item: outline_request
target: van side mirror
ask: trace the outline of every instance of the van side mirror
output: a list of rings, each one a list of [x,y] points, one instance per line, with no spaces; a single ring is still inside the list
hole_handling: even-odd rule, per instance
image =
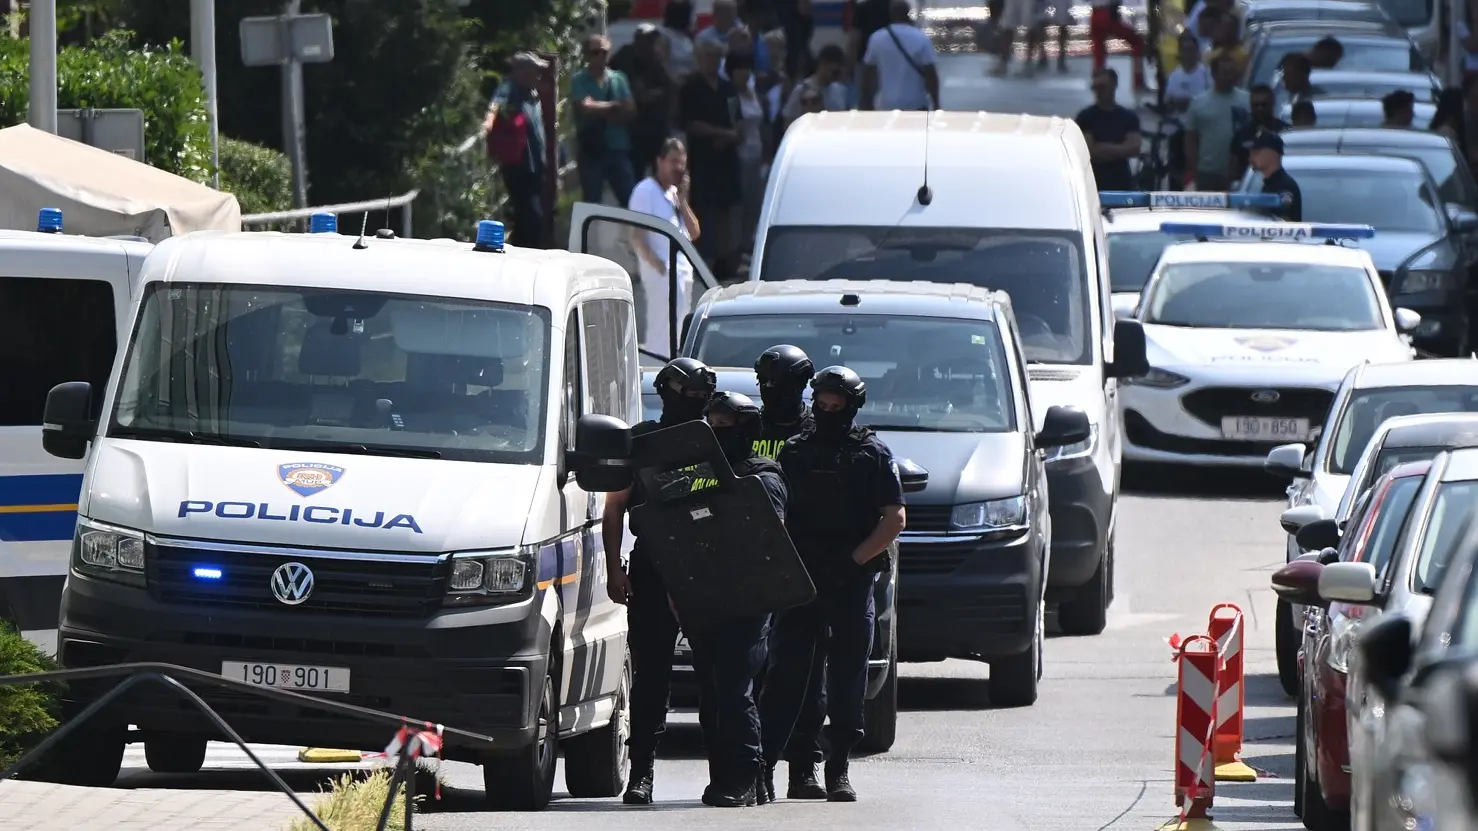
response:
[[[1302,443],[1293,443],[1279,446],[1270,451],[1264,462],[1264,470],[1273,475],[1282,478],[1304,479],[1311,478],[1312,472],[1304,467],[1304,461],[1308,451]]]
[[[1394,319],[1398,332],[1402,334],[1408,334],[1414,332],[1420,325],[1423,317],[1418,313],[1412,310],[1405,308],[1398,308],[1393,311]]]
[[[682,352],[682,347],[686,342],[694,316],[692,312],[688,312],[684,317],[682,321],[678,341],[679,351]]]
[[[1338,523],[1332,519],[1320,519],[1302,526],[1295,534],[1295,539],[1300,548],[1311,551],[1316,551],[1329,547],[1338,547],[1340,539],[1340,533]]]
[[[1300,557],[1275,572],[1271,579],[1271,586],[1278,598],[1295,605],[1320,607],[1328,605],[1321,600],[1318,592],[1319,578],[1325,566],[1314,559],[1305,559]]]
[[[1373,564],[1364,562],[1338,562],[1326,565],[1319,577],[1318,593],[1326,601],[1365,605],[1373,603],[1377,594],[1376,572]]]
[[[1318,505],[1308,504],[1286,509],[1280,516],[1280,524],[1284,531],[1291,535],[1295,535],[1306,525],[1324,518],[1322,509]]]
[[[1478,229],[1478,214],[1469,211],[1459,204],[1448,203],[1444,206],[1445,211],[1454,230],[1464,233],[1470,233]]]
[[[1113,378],[1135,378],[1145,376],[1150,370],[1147,355],[1147,347],[1145,335],[1142,325],[1138,320],[1126,320],[1120,319],[1115,321],[1114,330],[1114,360],[1107,368],[1107,376]]]
[[[66,459],[81,459],[85,457],[88,443],[96,426],[90,416],[92,393],[91,385],[87,382],[74,381],[60,384],[52,388],[48,394],[44,409],[42,431],[42,444],[45,451],[54,456]]]
[[[1080,408],[1065,406],[1052,406],[1046,412],[1042,429],[1035,435],[1034,442],[1037,449],[1042,450],[1064,447],[1086,442],[1092,437],[1092,426],[1086,414]]]
[[[917,463],[909,459],[903,459],[896,462],[902,487],[903,493],[915,493],[925,490],[928,480],[928,471]]]
[[[1365,626],[1359,634],[1357,644],[1361,658],[1361,670],[1369,683],[1377,689],[1388,703],[1395,703],[1399,694],[1401,681],[1411,666],[1414,650],[1412,642],[1413,631],[1410,620],[1402,614],[1383,616]]]
[[[608,415],[586,414],[577,421],[575,448],[569,460],[579,486],[589,492],[618,492],[630,487],[633,481],[632,462],[632,435],[629,427],[619,419]]]

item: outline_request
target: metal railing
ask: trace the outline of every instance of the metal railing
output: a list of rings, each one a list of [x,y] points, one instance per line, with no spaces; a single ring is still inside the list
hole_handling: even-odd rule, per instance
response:
[[[396,196],[359,202],[320,206],[284,211],[247,215],[241,218],[243,227],[248,228],[307,220],[315,213],[352,214],[362,214],[366,216],[377,211],[389,211],[395,208],[402,208],[400,236],[407,238],[413,236],[412,211],[411,204],[421,192],[417,188]]]

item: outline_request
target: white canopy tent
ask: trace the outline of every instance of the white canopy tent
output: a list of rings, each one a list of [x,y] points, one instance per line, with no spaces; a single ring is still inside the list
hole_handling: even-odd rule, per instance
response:
[[[62,210],[66,233],[93,236],[139,236],[155,243],[169,237],[200,230],[241,230],[241,211],[236,197],[143,163],[20,124],[0,131],[0,229],[35,230],[39,210],[48,207]]]

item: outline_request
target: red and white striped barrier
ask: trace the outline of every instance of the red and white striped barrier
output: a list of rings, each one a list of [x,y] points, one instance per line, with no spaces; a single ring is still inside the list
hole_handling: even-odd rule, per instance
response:
[[[1212,608],[1208,626],[1208,635],[1216,641],[1222,661],[1219,673],[1216,728],[1213,742],[1216,781],[1253,782],[1257,779],[1256,772],[1240,759],[1244,737],[1245,688],[1243,663],[1244,617],[1239,607],[1230,603],[1222,603]]]
[[[1215,729],[1221,659],[1216,641],[1206,635],[1191,635],[1178,643],[1177,726],[1175,745],[1175,803],[1181,810],[1179,821],[1172,827],[1187,827],[1190,820],[1208,820],[1215,789],[1213,744]]]

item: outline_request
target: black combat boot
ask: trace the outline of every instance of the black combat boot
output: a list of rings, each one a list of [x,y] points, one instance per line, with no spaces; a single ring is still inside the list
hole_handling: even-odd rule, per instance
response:
[[[858,795],[849,780],[848,769],[848,760],[844,755],[840,760],[827,762],[825,769],[825,786],[827,802],[856,802]]]
[[[756,785],[756,796],[758,805],[765,805],[774,802],[776,798],[774,779],[774,767],[767,764],[763,766]]]
[[[735,781],[731,783],[711,784],[705,790],[702,800],[703,804],[713,807],[727,808],[748,807],[757,805],[757,781],[752,778],[747,781]]]
[[[630,767],[630,775],[627,787],[623,797],[623,803],[630,805],[647,805],[653,802],[654,767],[652,759],[632,757]]]
[[[828,789],[822,785],[817,772],[817,765],[813,763],[799,763],[793,762],[788,764],[789,774],[789,782],[787,792],[787,799],[806,800],[824,800],[828,798]]]

